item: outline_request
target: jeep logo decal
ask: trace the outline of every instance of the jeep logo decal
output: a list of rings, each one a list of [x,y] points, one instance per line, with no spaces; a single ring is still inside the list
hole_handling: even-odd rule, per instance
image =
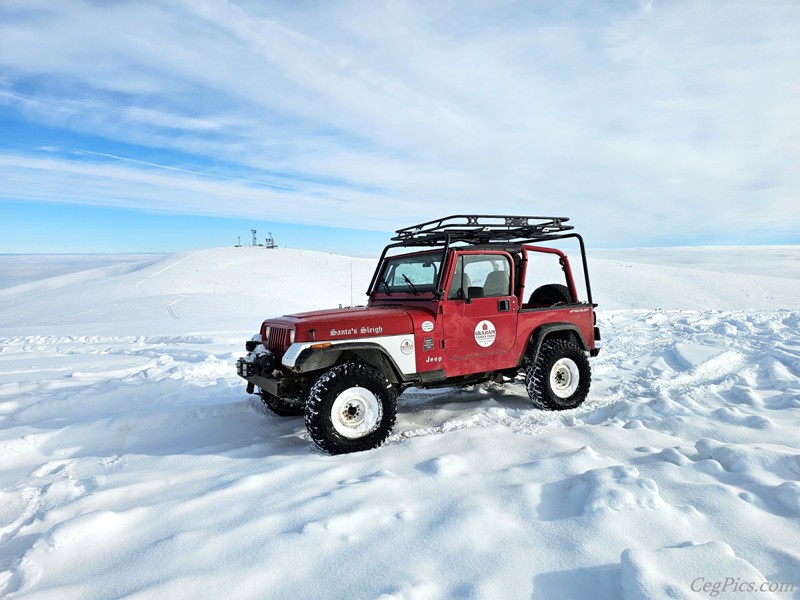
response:
[[[496,330],[494,324],[487,320],[482,320],[477,325],[474,331],[474,337],[479,346],[486,348],[492,345],[496,337]]]

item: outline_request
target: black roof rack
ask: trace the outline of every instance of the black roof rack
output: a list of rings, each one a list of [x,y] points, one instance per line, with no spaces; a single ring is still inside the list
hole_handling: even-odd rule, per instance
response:
[[[395,246],[428,246],[447,245],[457,242],[472,244],[486,244],[494,242],[530,242],[556,238],[561,233],[575,228],[564,223],[570,219],[565,217],[514,216],[482,215],[453,215],[397,230],[393,241],[400,242]]]

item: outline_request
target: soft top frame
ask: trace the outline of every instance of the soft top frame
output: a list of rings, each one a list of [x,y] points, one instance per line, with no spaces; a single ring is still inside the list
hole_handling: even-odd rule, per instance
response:
[[[567,217],[517,216],[495,215],[453,215],[396,230],[396,236],[390,239],[395,242],[384,248],[368,289],[368,295],[372,296],[379,273],[390,249],[402,247],[443,247],[443,258],[453,243],[461,243],[470,245],[517,244],[535,243],[544,241],[574,238],[579,242],[587,294],[589,303],[593,304],[585,247],[582,237],[576,233],[567,233],[575,228],[571,225],[566,225]],[[435,283],[434,297],[441,299],[445,296],[442,288],[444,271],[442,268]]]

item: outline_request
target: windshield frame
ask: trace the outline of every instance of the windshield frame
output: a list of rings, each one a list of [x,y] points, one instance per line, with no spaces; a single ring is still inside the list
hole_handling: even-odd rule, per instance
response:
[[[378,294],[382,298],[402,297],[437,298],[441,296],[442,281],[448,265],[445,264],[446,249],[441,248],[426,250],[389,256],[384,255],[375,273],[368,295],[373,298]],[[391,286],[384,280],[390,269],[402,264],[412,264],[417,263],[432,262],[434,270],[432,282],[421,283],[412,279],[412,283],[403,282]],[[417,257],[420,261],[414,261]]]

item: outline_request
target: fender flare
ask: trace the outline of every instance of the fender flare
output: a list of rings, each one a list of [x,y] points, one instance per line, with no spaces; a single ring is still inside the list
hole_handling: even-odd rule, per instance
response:
[[[388,365],[390,372],[385,374],[390,381],[397,383],[408,381],[408,376],[404,375],[394,359],[385,348],[378,344],[367,342],[345,342],[334,344],[325,348],[307,348],[301,351],[296,357],[292,371],[300,373],[325,369],[335,366],[343,353],[353,353],[357,354],[372,353],[377,354],[385,365],[379,364],[369,361],[363,361],[380,369],[383,373]]]
[[[535,329],[531,335],[525,355],[529,357],[531,361],[535,361],[545,340],[555,334],[563,339],[565,337],[564,333],[573,334],[577,339],[582,350],[586,352],[590,351],[589,347],[583,335],[577,326],[571,323],[564,322],[562,323],[551,323],[545,324]]]

